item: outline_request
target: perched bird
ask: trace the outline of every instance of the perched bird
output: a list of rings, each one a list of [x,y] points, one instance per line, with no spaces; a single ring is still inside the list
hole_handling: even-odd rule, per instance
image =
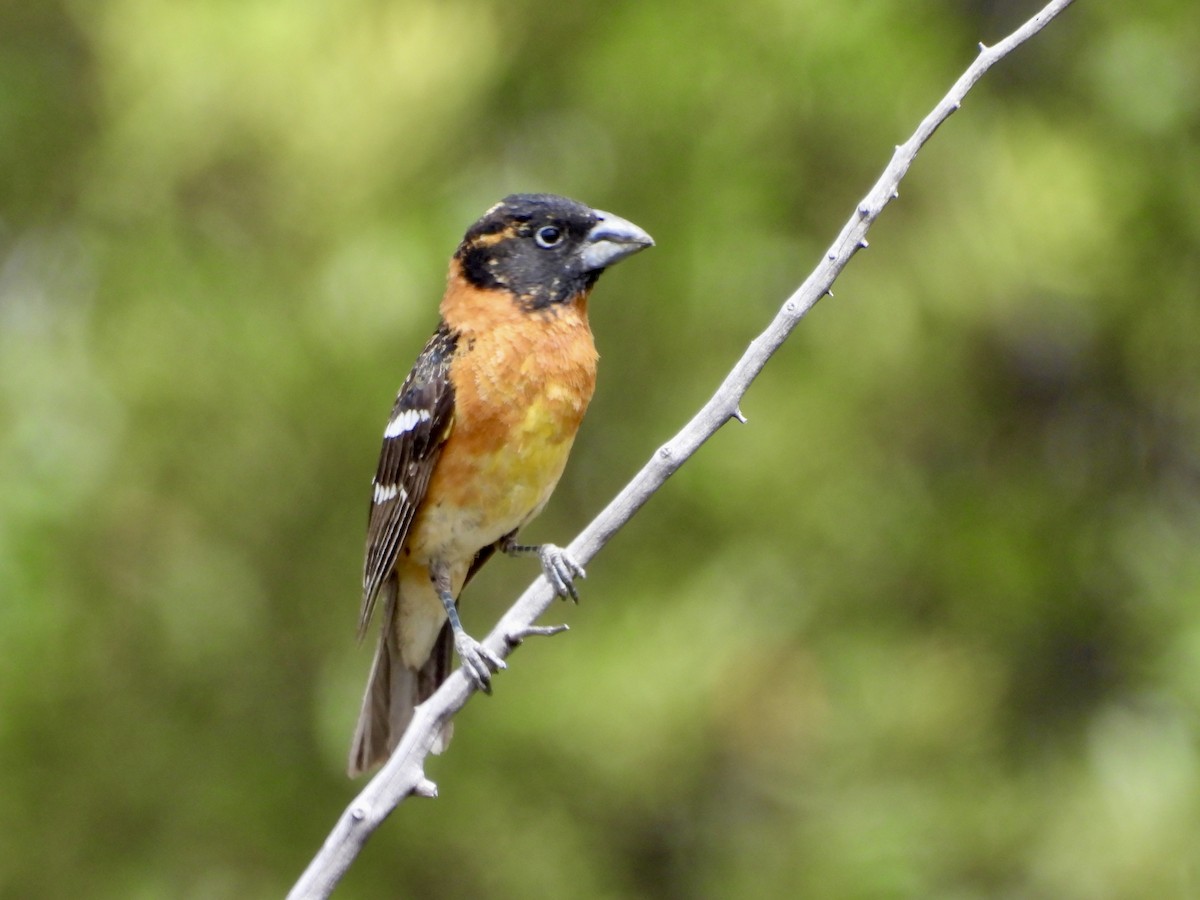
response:
[[[469,578],[498,550],[510,555],[537,554],[547,578],[561,596],[577,597],[573,581],[584,572],[559,546],[516,544],[516,532],[542,510],[558,481],[595,385],[597,355],[587,317],[588,295],[605,268],[654,243],[647,233],[629,221],[557,195],[523,194],[506,197],[469,228],[452,258],[438,325],[400,389],[385,430],[370,506],[359,633],[363,636],[376,606],[382,604],[381,632],[349,758],[349,774],[356,775],[385,760],[398,743],[417,705],[429,697],[449,674],[452,643],[469,678],[483,691],[504,663],[462,629],[456,600]],[[450,738],[448,725],[434,744],[439,752]]]

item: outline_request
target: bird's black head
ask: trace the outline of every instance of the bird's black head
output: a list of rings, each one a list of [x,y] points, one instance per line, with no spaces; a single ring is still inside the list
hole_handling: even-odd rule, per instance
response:
[[[468,282],[480,288],[507,290],[530,308],[538,309],[569,301],[590,289],[605,268],[654,243],[646,232],[626,220],[564,197],[546,194],[518,194],[506,198],[494,206],[468,230],[455,255]]]

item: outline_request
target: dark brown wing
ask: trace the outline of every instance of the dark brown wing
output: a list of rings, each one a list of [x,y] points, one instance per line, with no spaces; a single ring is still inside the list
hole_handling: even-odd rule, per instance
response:
[[[361,637],[369,622],[380,588],[391,573],[405,542],[415,514],[424,497],[430,477],[453,423],[454,395],[449,370],[457,343],[457,336],[442,322],[422,351],[400,390],[386,428],[370,506],[359,631]]]

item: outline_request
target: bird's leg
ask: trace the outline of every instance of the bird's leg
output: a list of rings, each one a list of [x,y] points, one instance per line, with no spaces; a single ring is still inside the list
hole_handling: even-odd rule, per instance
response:
[[[491,693],[491,673],[507,668],[505,662],[468,634],[463,627],[458,616],[455,599],[451,590],[449,570],[441,563],[432,565],[429,572],[436,591],[444,607],[454,635],[455,646],[465,674],[475,687],[485,693]]]
[[[564,599],[569,598],[578,604],[579,596],[574,583],[575,578],[586,578],[586,573],[583,567],[569,555],[566,550],[553,544],[529,545],[517,544],[514,531],[501,539],[498,546],[501,551],[510,556],[533,555],[538,556],[545,576],[557,595]]]

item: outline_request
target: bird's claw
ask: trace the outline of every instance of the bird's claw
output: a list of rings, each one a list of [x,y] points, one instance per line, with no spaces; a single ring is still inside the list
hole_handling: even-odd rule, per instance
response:
[[[569,598],[577,604],[579,600],[579,595],[574,583],[574,578],[586,578],[586,573],[583,567],[570,556],[566,550],[553,544],[544,544],[537,550],[545,576],[558,596],[564,599]]]
[[[482,644],[463,631],[458,631],[455,636],[455,647],[462,664],[463,672],[475,688],[487,694],[491,694],[491,674],[506,668],[506,663]]]

